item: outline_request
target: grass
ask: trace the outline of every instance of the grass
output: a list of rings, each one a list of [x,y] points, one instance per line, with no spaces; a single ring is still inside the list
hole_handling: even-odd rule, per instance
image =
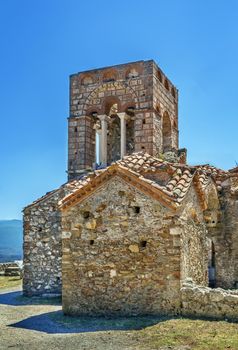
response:
[[[76,332],[87,331],[106,331],[110,330],[109,334],[116,332],[120,338],[121,330],[126,337],[130,335],[136,342],[136,350],[193,350],[238,350],[238,323],[232,323],[224,321],[199,320],[184,318],[154,317],[123,317],[119,318],[87,317],[76,317],[64,316],[62,312],[58,311],[50,316],[51,320],[66,329],[71,329]],[[60,305],[60,298],[29,298],[20,296],[19,299],[22,303],[31,304]],[[22,282],[18,277],[12,277],[0,276],[0,290],[5,288],[20,287]]]
[[[145,328],[139,332],[139,336],[141,345],[141,349],[147,349],[149,344],[150,349],[159,349],[164,347],[179,348],[183,349],[186,345],[186,349],[197,350],[238,350],[238,324],[234,323],[229,323],[225,321],[214,321],[194,320],[183,318],[178,319],[172,319],[164,321],[150,327]]]
[[[11,288],[16,287],[21,287],[22,285],[22,279],[21,279],[17,276],[0,276],[0,290],[3,289]]]
[[[198,320],[184,318],[152,317],[127,317],[117,318],[75,317],[65,316],[61,313],[53,314],[51,319],[55,322],[66,328],[70,328],[80,332],[89,331],[94,331],[129,331],[137,341],[137,350],[145,350],[149,349],[158,350],[170,349],[183,350],[238,350],[238,324],[224,321]]]

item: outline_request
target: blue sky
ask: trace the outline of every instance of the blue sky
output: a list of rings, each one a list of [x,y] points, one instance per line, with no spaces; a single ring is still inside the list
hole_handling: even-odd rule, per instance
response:
[[[87,0],[0,0],[0,47],[1,51],[0,80],[0,162],[1,166],[0,197],[0,219],[21,218],[21,211],[23,207],[48,191],[66,182],[67,143],[67,119],[69,112],[68,80],[69,75],[78,71],[144,59],[154,59],[178,88],[180,93],[179,108],[180,147],[187,147],[189,163],[194,164],[207,162],[226,169],[233,167],[238,159],[238,139],[237,135],[238,119],[238,2],[234,0],[193,0],[113,0]]]

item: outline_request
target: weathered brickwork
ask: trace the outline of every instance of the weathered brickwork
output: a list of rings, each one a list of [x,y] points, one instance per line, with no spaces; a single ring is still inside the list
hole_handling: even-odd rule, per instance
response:
[[[108,115],[111,104],[116,103],[118,107],[118,113],[125,112],[133,118],[134,125],[129,127],[134,129],[134,140],[132,144],[133,148],[127,150],[127,154],[135,152],[145,151],[152,155],[161,154],[165,151],[171,150],[178,151],[178,97],[177,90],[159,68],[153,60],[149,61],[140,61],[128,64],[119,65],[75,74],[70,76],[70,109],[68,143],[68,171],[69,179],[77,178],[83,169],[93,167],[96,161],[95,156],[95,131],[93,127],[96,119],[96,115]],[[165,144],[163,147],[163,138]]]

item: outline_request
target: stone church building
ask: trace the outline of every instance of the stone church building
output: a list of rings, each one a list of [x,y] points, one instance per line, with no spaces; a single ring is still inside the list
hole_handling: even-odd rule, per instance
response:
[[[186,162],[186,149],[179,149],[178,116],[178,91],[153,60],[141,61],[77,73],[70,76],[70,114],[68,120],[68,182],[37,200],[24,209],[24,275],[23,292],[27,296],[62,294],[63,313],[74,315],[123,315],[175,313],[224,317],[238,317],[238,205],[238,168],[226,171],[207,165],[189,166]]]

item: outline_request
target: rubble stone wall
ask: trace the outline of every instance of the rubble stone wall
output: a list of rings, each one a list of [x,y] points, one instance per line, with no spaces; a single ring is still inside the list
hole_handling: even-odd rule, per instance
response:
[[[181,225],[177,227],[177,234],[180,234],[181,244],[181,280],[188,278],[192,278],[196,284],[208,285],[208,261],[207,232],[206,227],[203,221],[203,213],[199,204],[196,191],[192,185],[186,197],[178,214]]]
[[[227,289],[232,288],[238,288],[238,271],[237,267],[238,255],[238,221],[237,217],[238,213],[238,200],[237,196],[233,195],[231,189],[231,185],[228,180],[227,186],[224,186],[220,197],[221,209],[218,222],[214,226],[209,228],[209,237],[213,240],[215,252],[216,286]]]
[[[8,267],[13,267],[11,266],[18,267],[18,265],[16,263],[12,262],[9,262],[5,263],[0,263],[0,272],[6,271],[4,270]]]
[[[46,199],[32,206],[28,207],[24,210],[24,266],[23,291],[25,295],[39,295],[51,293],[52,294],[61,294],[61,257],[62,253],[61,246],[61,213],[57,208],[58,201],[61,197],[64,191],[60,189],[55,194],[51,195]]]
[[[62,212],[62,231],[63,255],[62,259],[63,295],[63,311],[67,314],[107,314],[128,315],[162,313],[176,313],[180,307],[180,242],[175,236],[170,234],[169,227],[174,223],[170,210],[160,205],[158,201],[151,199],[116,176],[107,182],[93,194],[82,202]]]
[[[226,290],[219,288],[212,289],[208,287],[196,285],[191,281],[186,281],[183,285],[181,289],[181,295],[182,307],[181,312],[184,316],[188,316],[209,317],[219,319],[227,319],[231,320],[238,321],[238,290]]]

